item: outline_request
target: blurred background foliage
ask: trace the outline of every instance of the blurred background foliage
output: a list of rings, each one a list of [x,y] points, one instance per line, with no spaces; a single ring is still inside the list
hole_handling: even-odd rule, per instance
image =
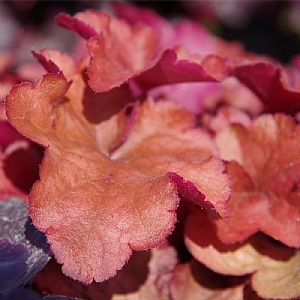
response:
[[[200,23],[207,27],[215,34],[227,40],[237,40],[242,42],[248,51],[269,55],[287,64],[292,57],[299,53],[300,45],[300,1],[222,0],[217,1],[197,0],[192,1],[182,0],[156,1],[139,1],[126,1],[136,5],[151,8],[170,20],[175,20],[179,18],[188,18]],[[65,12],[72,14],[88,8],[110,10],[111,1],[97,1],[89,0],[73,1],[5,0],[0,2],[0,16],[1,20],[0,35],[0,52],[7,51],[15,51],[21,61],[31,59],[30,50],[37,50],[47,47],[55,48],[66,52],[72,47],[75,40],[74,35],[56,27],[53,17],[60,12]],[[27,47],[27,53],[23,53]]]

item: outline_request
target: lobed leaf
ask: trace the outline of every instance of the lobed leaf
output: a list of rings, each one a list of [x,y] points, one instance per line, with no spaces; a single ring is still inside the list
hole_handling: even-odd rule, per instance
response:
[[[252,236],[242,243],[237,243],[229,245],[225,244],[218,238],[216,226],[212,223],[202,214],[195,212],[188,217],[186,224],[185,241],[187,247],[194,257],[215,272],[227,275],[232,275],[239,276],[253,273],[251,274],[251,285],[260,297],[267,299],[292,299],[298,297],[299,293],[299,250],[293,249],[286,246],[260,233]],[[276,281],[276,286],[273,285]]]
[[[72,84],[66,93],[66,97],[72,99],[72,104],[73,106],[79,114],[83,114],[88,121],[92,123],[98,123],[108,119],[120,110],[127,105],[129,105],[135,100],[132,95],[128,85],[123,85],[121,88],[117,87],[107,92],[97,94],[91,89],[87,83],[86,73],[87,65],[86,59],[82,59],[79,63],[68,55],[55,50],[44,49],[39,52],[34,52],[34,55],[47,71],[53,74],[63,75],[68,81],[72,81]]]
[[[257,231],[261,231],[291,247],[300,247],[300,240],[298,234],[300,223],[299,191],[298,187],[300,167],[298,154],[300,147],[299,139],[300,127],[288,116],[280,114],[274,116],[270,115],[264,115],[256,119],[248,130],[240,125],[234,125],[218,135],[217,142],[221,150],[221,158],[238,162],[227,164],[227,171],[231,175],[233,192],[229,205],[230,216],[226,222],[219,220],[215,222],[218,229],[218,236],[226,243],[233,243],[244,240]]]
[[[63,26],[76,32],[88,40],[87,45],[90,57],[90,62],[87,71],[89,78],[89,84],[94,91],[101,92],[108,91],[125,83],[134,78],[134,83],[140,91],[144,92],[155,86],[184,82],[207,81],[218,81],[229,75],[229,69],[225,60],[220,57],[212,55],[207,57],[199,64],[189,61],[189,57],[180,58],[179,53],[172,49],[164,51],[158,47],[158,41],[157,34],[147,26],[138,25],[131,27],[125,22],[104,13],[89,10],[78,14],[73,17],[62,14],[57,17],[58,23]],[[91,35],[89,29],[94,30]],[[129,39],[131,43],[127,42]]]
[[[9,120],[21,132],[47,148],[40,173],[41,180],[35,184],[29,198],[31,216],[35,225],[45,233],[58,262],[63,263],[63,271],[68,275],[85,283],[89,283],[93,280],[102,281],[114,275],[129,258],[133,250],[143,250],[156,246],[171,232],[176,221],[175,211],[178,204],[177,187],[168,172],[173,171],[178,172],[188,180],[197,180],[197,189],[202,188],[208,196],[206,200],[212,202],[220,215],[226,215],[225,205],[230,193],[228,176],[223,174],[224,166],[217,158],[207,158],[217,150],[207,134],[195,131],[191,115],[171,103],[163,102],[155,104],[149,101],[136,110],[137,116],[132,128],[130,136],[115,150],[108,151],[119,137],[118,130],[116,136],[107,138],[105,132],[114,126],[127,129],[128,125],[123,111],[106,122],[95,124],[86,119],[74,98],[64,96],[70,84],[62,77],[48,74],[35,83],[34,87],[26,83],[15,88],[7,98],[7,108]],[[139,161],[139,153],[148,140],[152,146],[146,147],[145,160]],[[193,156],[185,159],[185,151],[189,151]],[[145,130],[146,124],[153,124]],[[190,173],[191,165],[195,170]]]
[[[113,5],[116,16],[121,17],[133,26],[137,24],[144,24],[151,27],[160,37],[160,48],[185,47],[190,54],[204,56],[214,54],[227,59],[229,65],[233,68],[226,74],[237,78],[257,95],[263,102],[266,110],[271,113],[282,112],[289,114],[296,114],[299,110],[299,80],[297,64],[297,58],[294,59],[294,65],[288,68],[269,58],[252,54],[245,52],[241,44],[224,41],[214,36],[199,24],[194,23],[188,20],[182,20],[174,24],[172,24],[151,10],[122,3],[117,3]]]
[[[158,176],[170,172],[176,173],[184,178],[183,179],[171,173],[170,175],[176,183],[181,197],[201,205],[215,213],[215,209],[220,216],[225,218],[227,214],[226,204],[231,193],[229,177],[225,173],[224,164],[216,156],[218,153],[214,142],[207,132],[195,127],[195,123],[194,116],[186,111],[170,102],[162,101],[155,103],[148,101],[141,106],[132,129],[132,133],[124,144],[119,147],[113,154],[114,158],[122,157],[122,159],[134,165],[152,172]],[[205,201],[199,193],[199,190],[205,197]]]

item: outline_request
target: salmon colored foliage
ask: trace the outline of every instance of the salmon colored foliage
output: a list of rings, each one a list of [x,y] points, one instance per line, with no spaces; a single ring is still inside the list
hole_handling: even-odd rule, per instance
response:
[[[226,166],[232,180],[232,196],[229,204],[230,216],[226,221],[216,221],[219,236],[224,243],[233,243],[244,240],[257,231],[261,231],[291,247],[300,247],[300,236],[296,233],[300,231],[299,182],[300,163],[298,154],[300,149],[300,126],[296,125],[292,118],[284,115],[265,115],[256,119],[248,130],[240,125],[233,125],[218,135],[217,140],[222,158],[231,161],[237,161]]]
[[[15,75],[11,71],[13,59],[6,55],[0,55],[0,100],[5,97],[0,114],[0,200],[17,196],[28,202],[27,229],[19,233],[26,236],[26,243],[31,243],[54,258],[47,264],[35,260],[35,270],[41,270],[28,285],[42,294],[60,294],[63,300],[72,297],[87,299],[225,300],[298,299],[300,295],[299,281],[300,267],[300,136],[299,113],[300,106],[299,61],[297,56],[288,67],[269,57],[247,52],[241,43],[223,41],[197,23],[188,20],[168,21],[152,11],[123,3],[108,4],[116,16],[90,9],[71,16],[63,12],[56,17],[57,24],[78,34],[78,46],[72,54],[48,48],[31,51],[37,62],[32,69],[18,67]],[[4,287],[3,299],[26,290]],[[33,81],[34,74],[40,75],[37,66],[42,66],[46,73]],[[28,225],[38,238],[28,239]],[[14,287],[18,285],[11,273],[7,280]],[[0,277],[4,275],[5,266],[0,260]],[[3,247],[0,257],[11,257]],[[14,241],[4,240],[13,249]],[[1,220],[8,222],[9,218],[1,215]],[[9,208],[10,202],[1,201]]]
[[[176,221],[174,212],[178,204],[177,188],[170,172],[174,172],[193,182],[197,187],[215,207],[220,215],[226,215],[224,204],[229,196],[229,182],[221,161],[211,155],[216,154],[216,148],[208,135],[194,129],[193,116],[171,103],[164,102],[154,103],[148,100],[134,112],[136,116],[129,136],[126,141],[114,150],[124,132],[129,129],[124,110],[107,121],[97,124],[90,123],[78,108],[72,96],[68,99],[64,96],[70,85],[63,77],[48,74],[33,85],[24,84],[14,88],[7,100],[7,109],[10,122],[26,136],[47,148],[40,172],[41,181],[35,184],[29,198],[29,211],[35,225],[46,234],[58,262],[62,263],[65,274],[89,284],[92,280],[102,281],[114,275],[131,255],[132,250],[143,250],[159,244],[172,230]],[[102,133],[117,127],[121,132],[117,131],[108,138]],[[188,184],[180,181],[183,186]]]
[[[175,25],[171,24],[151,10],[136,7],[121,3],[116,3],[114,7],[117,15],[123,18],[133,25],[144,24],[150,27],[158,34],[160,42],[160,49],[171,48],[183,48],[188,50],[185,59],[195,61],[201,64],[206,70],[205,65],[210,66],[208,73],[213,72],[215,79],[221,80],[229,76],[234,76],[242,83],[251,89],[261,100],[264,104],[266,110],[273,113],[278,112],[284,112],[290,114],[294,114],[299,110],[300,104],[299,99],[300,93],[298,60],[296,58],[293,65],[288,68],[282,65],[278,62],[266,56],[261,56],[246,52],[241,44],[237,43],[229,43],[212,35],[205,29],[193,22],[185,20],[177,22]]]

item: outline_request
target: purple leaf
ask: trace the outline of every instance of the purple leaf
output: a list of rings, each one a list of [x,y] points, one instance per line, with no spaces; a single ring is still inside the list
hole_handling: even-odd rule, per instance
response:
[[[65,296],[55,295],[41,295],[27,289],[16,289],[11,291],[10,291],[0,296],[0,300],[21,300],[19,299],[26,300],[74,300],[81,300],[78,298],[73,298]]]
[[[21,244],[17,244],[11,243],[8,239],[4,238],[0,238],[0,294],[10,289],[15,286],[17,282],[19,282],[21,278],[25,275],[27,267],[26,261],[28,257],[28,252],[25,246]]]
[[[51,253],[48,243],[46,241],[45,235],[37,230],[31,223],[31,221],[28,216],[27,203],[16,197],[14,197],[0,201],[0,235],[2,243],[0,246],[0,279],[4,276],[5,280],[1,280],[0,285],[0,292],[4,292],[11,288],[24,285],[32,280],[38,271],[42,269],[50,259]],[[11,274],[6,271],[6,265],[10,266]],[[5,264],[1,262],[5,260]]]

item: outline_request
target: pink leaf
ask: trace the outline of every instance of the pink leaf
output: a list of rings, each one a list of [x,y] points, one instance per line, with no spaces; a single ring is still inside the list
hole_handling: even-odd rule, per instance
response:
[[[299,94],[300,96],[299,85],[299,80],[296,75],[295,79],[292,70],[284,70],[284,68],[278,64],[261,62],[245,65],[242,64],[234,69],[233,74],[242,82],[257,94],[263,101],[267,111],[274,113],[277,112],[283,112],[289,114],[293,114],[299,111],[300,107]]]
[[[86,39],[99,35],[93,28],[84,22],[79,19],[75,18],[74,18],[64,13],[60,13],[62,14],[58,14],[56,18],[57,24],[68,29],[73,31],[77,33]]]

